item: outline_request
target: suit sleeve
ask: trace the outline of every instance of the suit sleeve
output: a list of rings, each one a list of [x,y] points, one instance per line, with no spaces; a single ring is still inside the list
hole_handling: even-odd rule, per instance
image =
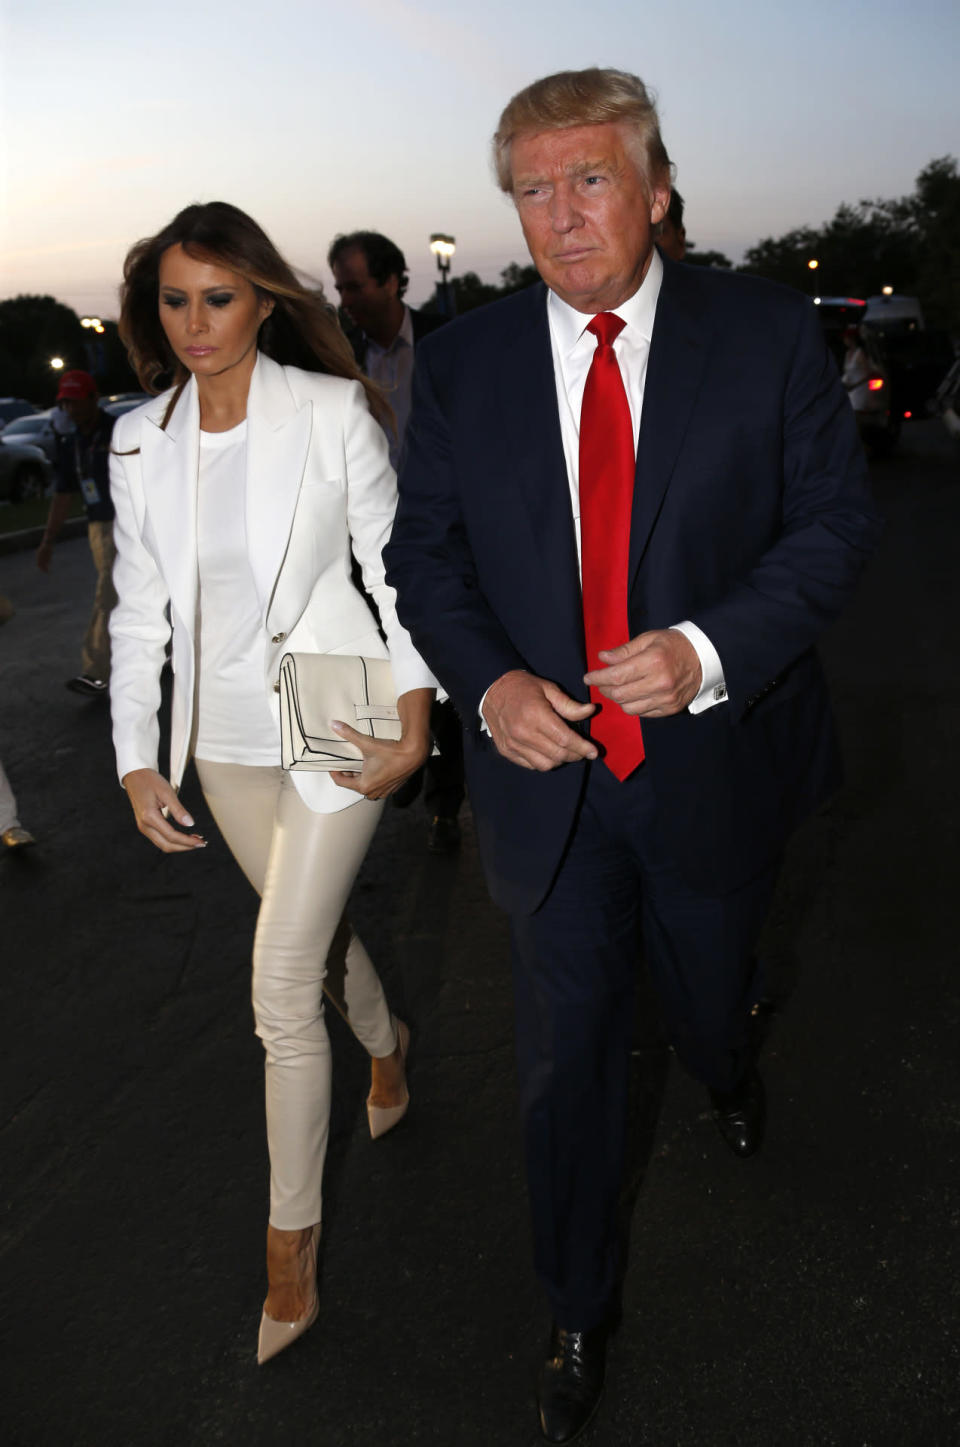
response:
[[[139,484],[133,475],[139,468],[139,457],[117,455],[136,443],[136,437],[128,437],[122,418],[115,428],[110,463],[111,496],[115,510],[114,539],[118,553],[112,574],[118,600],[110,615],[111,657],[110,693],[114,743],[119,778],[138,768],[158,769],[159,739],[158,711],[161,699],[160,676],[171,629],[165,612],[170,597],[155,561],[143,542],[133,495]]]
[[[375,602],[387,642],[395,685],[399,695],[414,689],[437,687],[437,681],[417,651],[407,631],[398,620],[395,591],[384,579],[383,549],[389,537],[397,502],[396,482],[383,432],[369,411],[362,387],[357,383],[348,389],[344,415],[344,438],[347,487],[347,517],[353,551],[361,570],[364,586]]]
[[[865,460],[851,408],[828,353],[816,313],[808,305],[803,307],[786,380],[783,403],[783,467],[780,528],[776,537],[749,572],[713,604],[693,612],[692,620],[712,642],[721,660],[734,718],[740,718],[755,696],[769,690],[786,667],[811,648],[847,602],[879,536],[880,523],[869,492]]]
[[[428,344],[417,351],[411,412],[401,459],[398,508],[391,538],[385,552],[388,582],[396,589],[398,613],[416,644],[450,694],[466,726],[479,727],[478,711],[481,699],[492,683],[506,672],[527,667],[482,594],[459,499],[456,464],[449,422],[438,396],[431,369],[437,365],[435,350]]]

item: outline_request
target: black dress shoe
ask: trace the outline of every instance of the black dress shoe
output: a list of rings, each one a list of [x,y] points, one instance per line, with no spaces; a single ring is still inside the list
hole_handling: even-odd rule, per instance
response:
[[[610,1327],[605,1323],[585,1332],[571,1331],[553,1325],[548,1356],[540,1373],[538,1395],[540,1423],[543,1436],[549,1443],[562,1444],[572,1442],[587,1426],[595,1414],[601,1398],[604,1383],[606,1350]]]
[[[740,1157],[748,1157],[758,1150],[763,1140],[766,1117],[766,1097],[762,1080],[756,1068],[752,1067],[740,1084],[731,1092],[710,1091],[716,1123],[723,1138],[731,1150]]]

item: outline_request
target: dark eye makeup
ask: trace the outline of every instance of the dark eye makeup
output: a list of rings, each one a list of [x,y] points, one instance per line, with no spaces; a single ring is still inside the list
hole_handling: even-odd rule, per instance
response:
[[[234,293],[230,292],[209,294],[206,298],[207,303],[218,308],[222,308],[229,304],[234,298]],[[182,294],[172,293],[161,293],[161,302],[167,307],[178,308],[186,305],[186,299]]]

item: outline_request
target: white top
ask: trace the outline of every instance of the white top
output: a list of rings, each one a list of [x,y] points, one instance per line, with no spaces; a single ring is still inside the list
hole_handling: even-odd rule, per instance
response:
[[[249,559],[244,508],[246,463],[247,422],[220,434],[201,431],[197,507],[197,549],[199,578],[197,699],[195,755],[208,761],[252,765],[280,765],[280,733],[264,690],[266,632]]]
[[[387,437],[391,467],[397,470],[400,450],[411,410],[412,384],[414,361],[414,339],[410,308],[405,306],[403,319],[399,331],[388,347],[384,348],[368,338],[365,360],[365,369],[368,376],[382,388],[395,416],[395,426],[384,426]]]
[[[593,318],[567,305],[552,290],[548,292],[547,307],[562,440],[575,527],[578,562],[580,558],[579,450],[580,417],[585,383],[598,341],[586,328]],[[638,291],[613,312],[626,323],[612,345],[619,363],[630,410],[636,451],[643,405],[647,366],[657,304],[663,277],[663,264],[655,247],[647,273]],[[698,713],[727,698],[721,660],[709,639],[693,622],[685,621],[672,625],[686,636],[699,656],[702,672],[701,689],[689,706],[690,713]]]

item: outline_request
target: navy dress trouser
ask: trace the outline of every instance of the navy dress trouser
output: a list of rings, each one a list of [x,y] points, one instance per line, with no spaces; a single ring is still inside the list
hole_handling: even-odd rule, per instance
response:
[[[602,764],[591,765],[579,816],[556,880],[536,913],[512,918],[514,984],[522,1133],[533,1224],[535,1267],[560,1326],[584,1331],[604,1320],[618,1291],[622,1265],[616,1210],[623,1177],[629,1064],[634,1022],[638,923],[642,927],[646,957],[667,1032],[679,1058],[692,1074],[714,1089],[730,1090],[750,1066],[749,1011],[756,998],[754,949],[776,885],[780,859],[738,891],[714,898],[693,891],[669,862],[657,857],[652,788],[643,767],[621,784]]]

